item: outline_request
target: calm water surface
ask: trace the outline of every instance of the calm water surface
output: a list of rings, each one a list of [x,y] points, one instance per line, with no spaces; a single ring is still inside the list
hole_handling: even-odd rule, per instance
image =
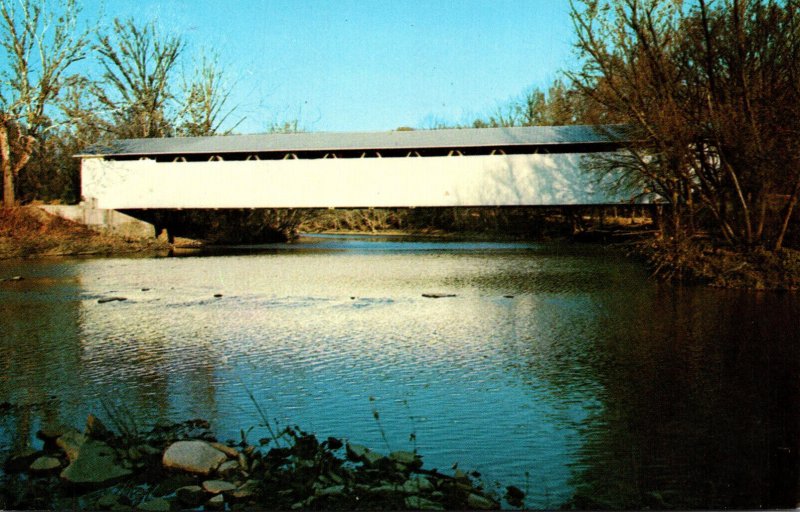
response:
[[[342,436],[383,451],[418,448],[429,468],[478,470],[487,484],[514,485],[528,491],[527,506],[539,508],[694,508],[794,506],[798,497],[800,430],[800,300],[793,294],[740,292],[658,285],[639,264],[599,247],[505,243],[430,242],[358,237],[308,237],[293,245],[238,249],[214,255],[151,259],[120,258],[0,263],[0,278],[23,274],[25,281],[0,283],[0,401],[13,405],[0,414],[0,439],[6,452],[28,441],[45,423],[81,424],[90,411],[104,418],[102,401],[125,406],[146,426],[160,420],[209,419],[224,438],[239,439],[239,428],[255,427],[249,438],[265,437],[249,392],[272,419],[323,435]],[[128,301],[99,304],[97,299],[122,295]],[[457,296],[430,300],[422,293],[449,293]]]

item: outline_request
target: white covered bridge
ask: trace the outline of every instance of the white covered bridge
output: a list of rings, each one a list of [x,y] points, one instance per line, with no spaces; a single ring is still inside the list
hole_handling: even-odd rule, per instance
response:
[[[79,155],[82,159],[82,195],[89,204],[102,209],[404,207],[461,206],[582,205],[630,203],[636,194],[612,193],[581,168],[581,160],[588,155],[619,150],[623,144],[618,127],[562,126],[355,133],[311,133],[119,140],[107,146],[95,145]]]

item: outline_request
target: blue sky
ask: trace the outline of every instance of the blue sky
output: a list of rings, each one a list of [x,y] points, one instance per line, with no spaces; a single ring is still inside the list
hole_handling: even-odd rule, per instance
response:
[[[133,16],[142,22],[155,18],[163,30],[182,35],[190,44],[186,55],[196,55],[202,47],[218,50],[235,85],[231,101],[247,119],[236,130],[244,133],[264,131],[271,123],[299,118],[301,126],[312,131],[357,131],[390,130],[402,126],[423,128],[437,120],[467,123],[532,86],[547,87],[572,61],[572,31],[567,0],[463,0],[459,1],[347,0],[105,0],[105,19]],[[92,16],[103,0],[85,0],[85,15]]]

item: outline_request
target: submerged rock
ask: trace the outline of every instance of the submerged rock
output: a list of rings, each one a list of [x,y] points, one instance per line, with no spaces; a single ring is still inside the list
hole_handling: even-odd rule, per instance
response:
[[[429,298],[447,298],[454,297],[458,296],[456,294],[444,293],[424,293],[423,292],[422,297]]]
[[[169,446],[163,455],[162,462],[165,467],[173,469],[177,469],[199,474],[207,475],[218,468],[221,464],[227,460],[227,455],[211,446],[208,442],[197,440],[189,441],[178,441]]]
[[[127,300],[127,298],[123,297],[110,297],[106,298],[102,298],[97,301],[99,304],[103,304],[118,301],[122,302]]]

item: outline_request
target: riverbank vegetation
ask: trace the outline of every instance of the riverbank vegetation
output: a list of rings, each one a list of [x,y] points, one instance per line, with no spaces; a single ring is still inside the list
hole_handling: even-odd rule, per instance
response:
[[[113,417],[115,429],[109,429],[96,417],[90,414],[83,433],[71,428],[47,428],[36,433],[43,448],[13,454],[5,461],[0,490],[0,509],[117,510],[165,511],[182,509],[205,510],[287,510],[310,509],[333,510],[488,510],[500,508],[499,500],[482,487],[475,475],[456,470],[452,476],[423,467],[422,455],[402,450],[383,455],[364,446],[333,437],[322,440],[295,427],[270,432],[270,437],[250,441],[244,429],[238,441],[219,442],[205,420],[194,420],[142,429],[124,415]],[[504,494],[511,506],[521,506],[524,493],[511,485]]]

